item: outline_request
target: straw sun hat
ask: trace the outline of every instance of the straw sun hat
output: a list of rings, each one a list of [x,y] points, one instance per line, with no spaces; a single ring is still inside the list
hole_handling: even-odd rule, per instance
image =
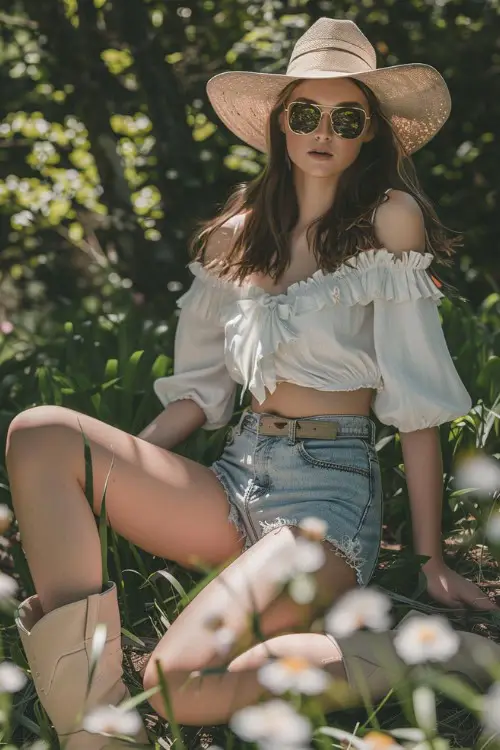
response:
[[[451,99],[446,83],[438,71],[431,66],[421,63],[403,64],[377,69],[375,49],[356,24],[349,20],[340,20],[324,17],[317,20],[296,42],[285,74],[263,73],[244,71],[226,71],[212,77],[207,84],[207,94],[215,111],[224,124],[243,141],[262,152],[266,152],[266,130],[269,115],[281,91],[293,80],[316,78],[337,78],[352,77],[361,81],[371,88],[379,100],[382,110],[402,142],[408,154],[414,153],[434,137],[447,120],[451,109]]]

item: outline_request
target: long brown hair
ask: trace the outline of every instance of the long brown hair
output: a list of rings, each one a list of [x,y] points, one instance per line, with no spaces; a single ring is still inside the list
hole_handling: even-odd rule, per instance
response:
[[[362,90],[367,98],[375,126],[375,138],[364,143],[356,160],[340,176],[334,201],[328,210],[308,227],[307,237],[319,267],[326,272],[332,272],[348,259],[369,248],[380,249],[371,221],[371,213],[384,196],[384,192],[389,186],[411,193],[421,207],[425,221],[426,251],[434,255],[437,263],[448,265],[455,246],[461,244],[462,236],[448,238],[446,230],[420,186],[413,163],[381,109],[376,95],[363,83],[355,79],[350,79]],[[279,126],[279,115],[283,105],[300,81],[293,81],[283,90],[270,115],[268,125],[268,160],[261,173],[250,182],[238,184],[217,216],[199,224],[190,244],[191,259],[204,263],[205,247],[211,235],[233,216],[248,212],[240,230],[235,233],[233,244],[225,256],[206,263],[208,269],[217,264],[217,275],[241,282],[251,273],[260,272],[278,281],[290,263],[290,235],[298,220],[298,205],[291,170],[286,167],[286,139]]]

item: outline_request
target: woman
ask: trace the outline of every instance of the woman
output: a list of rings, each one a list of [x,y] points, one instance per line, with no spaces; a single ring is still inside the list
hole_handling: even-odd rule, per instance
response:
[[[107,493],[109,522],[118,533],[149,552],[182,564],[228,565],[183,611],[156,647],[145,673],[145,688],[158,685],[157,660],[168,680],[176,719],[187,724],[226,722],[233,711],[262,696],[255,669],[272,654],[299,653],[345,677],[341,651],[323,633],[309,632],[314,621],[346,591],[369,583],[377,561],[382,521],[382,496],[370,406],[381,421],[400,429],[412,508],[416,552],[430,558],[424,568],[431,596],[448,605],[494,606],[478,588],[446,567],[441,556],[440,530],[442,475],[437,425],[465,414],[472,403],[455,370],[440,327],[437,305],[442,294],[427,272],[432,259],[453,252],[432,209],[419,190],[407,157],[436,134],[449,115],[449,95],[442,77],[431,67],[415,64],[377,70],[374,48],[353,22],[321,18],[296,43],[286,75],[229,72],[214,77],[207,86],[211,102],[224,123],[249,144],[270,154],[262,176],[235,193],[220,216],[200,233],[201,247],[191,266],[195,281],[178,303],[181,310],[176,337],[174,374],[154,383],[165,410],[137,437],[67,409],[47,406],[27,410],[14,419],[9,430],[7,456],[14,506],[37,593],[21,606],[17,622],[39,695],[60,736],[69,739],[68,748],[102,748],[101,740],[73,727],[75,707],[83,697],[88,645],[96,621],[109,625],[103,665],[89,703],[117,703],[127,692],[120,678],[119,618],[114,583],[103,592],[98,534],[85,496],[80,424],[90,442],[94,467],[95,514],[112,458],[114,462]],[[323,522],[325,562],[316,575],[319,593],[314,606],[298,604],[283,592],[276,575],[277,564],[295,551],[302,521],[312,515]],[[251,407],[243,412],[218,461],[208,468],[169,450],[198,428],[217,430],[232,418],[237,382],[252,393]],[[240,646],[222,657],[207,627],[207,617],[221,613]],[[227,674],[196,677],[183,687],[190,673],[229,662]],[[248,614],[257,609],[265,646],[256,645]],[[166,715],[160,695],[149,699],[159,714]]]

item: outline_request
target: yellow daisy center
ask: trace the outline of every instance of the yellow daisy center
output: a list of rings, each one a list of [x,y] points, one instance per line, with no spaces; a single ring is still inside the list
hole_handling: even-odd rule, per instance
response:
[[[299,656],[287,656],[280,660],[280,664],[282,664],[288,671],[298,673],[304,671],[310,667],[310,663],[304,658]]]
[[[389,735],[376,731],[369,731],[362,739],[370,746],[370,750],[383,750],[394,746],[394,739]]]

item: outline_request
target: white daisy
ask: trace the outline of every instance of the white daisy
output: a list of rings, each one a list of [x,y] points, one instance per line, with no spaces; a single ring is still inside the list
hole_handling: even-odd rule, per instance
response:
[[[135,711],[126,711],[115,706],[110,705],[108,706],[98,706],[87,714],[83,719],[82,726],[87,732],[108,735],[124,735],[129,736],[137,734],[143,724],[140,715]]]
[[[8,661],[3,661],[0,665],[0,693],[13,693],[17,692],[23,688],[27,681],[27,678],[24,672],[16,665],[12,662]]]
[[[268,702],[254,706],[247,707],[235,712],[230,720],[230,727],[238,736],[247,741],[260,743],[262,748],[263,743],[267,743],[266,747],[281,747],[288,744],[295,747],[299,744],[309,742],[312,734],[312,727],[310,722],[306,717],[299,715],[286,701],[275,699]]]
[[[427,616],[419,616],[415,615],[401,625],[394,639],[394,646],[399,656],[408,664],[422,663],[428,661],[444,662],[451,658],[458,650],[460,643],[459,635],[454,631],[445,617],[439,615]]]
[[[335,637],[347,637],[363,627],[376,631],[384,631],[389,629],[391,624],[390,610],[392,605],[389,597],[382,592],[374,588],[352,589],[341,597],[325,616],[325,629]]]
[[[305,658],[298,656],[289,656],[270,661],[257,670],[259,683],[275,694],[282,694],[287,691],[312,695],[318,695],[324,693],[331,682],[331,677],[323,670],[313,665]]]

